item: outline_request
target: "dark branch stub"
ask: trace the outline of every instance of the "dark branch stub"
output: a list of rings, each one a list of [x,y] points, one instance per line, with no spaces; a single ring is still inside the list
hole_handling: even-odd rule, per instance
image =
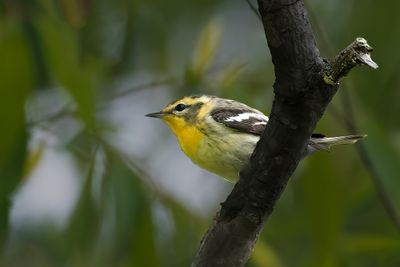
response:
[[[343,77],[354,67],[358,65],[364,64],[374,69],[378,69],[378,65],[372,60],[370,53],[374,50],[367,42],[364,38],[358,37],[355,41],[337,55],[329,64],[327,69],[324,74],[324,81],[328,84],[337,84],[339,79]]]
[[[357,65],[365,64],[373,68],[377,67],[370,57],[371,48],[363,38],[359,38],[335,57],[332,61],[326,62],[320,57],[302,0],[258,0],[259,8],[272,58],[275,68],[276,80],[274,86],[275,96],[269,122],[253,153],[248,166],[241,172],[240,179],[227,199],[222,205],[214,223],[209,229],[203,238],[198,252],[192,264],[193,267],[224,266],[244,266],[250,256],[256,241],[267,219],[272,212],[288,181],[302,157],[303,152],[316,125],[338,88],[338,81]]]

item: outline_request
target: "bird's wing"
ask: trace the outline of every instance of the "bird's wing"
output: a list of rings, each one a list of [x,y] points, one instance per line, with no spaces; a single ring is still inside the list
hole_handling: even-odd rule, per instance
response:
[[[245,108],[239,108],[231,109],[233,108],[219,109],[216,110],[211,113],[211,117],[217,122],[222,124],[226,126],[240,131],[257,135],[261,135],[265,129],[266,125],[268,121],[268,117],[261,113],[249,108],[243,107]],[[313,133],[311,136],[310,145],[314,145],[313,139],[317,140],[326,136],[319,133]]]
[[[265,128],[268,121],[268,117],[261,113],[249,108],[225,108],[215,110],[211,113],[211,117],[217,122],[222,124],[226,126],[240,131],[257,135],[261,135]]]

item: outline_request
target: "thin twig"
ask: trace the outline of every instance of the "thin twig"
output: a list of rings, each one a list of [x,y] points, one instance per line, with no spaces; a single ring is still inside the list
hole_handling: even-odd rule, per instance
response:
[[[161,80],[155,81],[153,81],[139,85],[133,87],[116,93],[111,96],[111,100],[114,100],[125,96],[137,91],[146,89],[153,88],[172,83],[176,81],[178,79],[175,77],[168,77],[166,78]]]
[[[362,142],[356,145],[359,156],[365,167],[368,171],[372,179],[376,192],[378,196],[381,201],[384,208],[389,217],[398,230],[400,230],[400,217],[397,210],[386,189],[382,179],[379,172],[376,167],[375,163],[371,158],[364,144]],[[345,89],[341,95],[341,103],[348,118],[349,119],[345,121],[348,132],[353,133],[358,132],[358,126],[357,128],[354,112],[349,94]]]
[[[74,104],[68,103],[60,109],[53,113],[38,120],[28,121],[27,123],[28,127],[32,127],[39,124],[53,122],[57,120],[73,114],[77,111],[77,107]],[[123,91],[117,92],[111,95],[109,99],[110,102],[114,100],[119,99],[137,91],[146,89],[153,88],[173,82],[178,78],[174,77],[170,77],[163,80],[153,81],[135,86],[130,88]]]
[[[32,127],[46,122],[47,123],[55,121],[69,115],[73,114],[76,110],[76,109],[72,107],[72,105],[68,103],[69,104],[66,104],[60,109],[53,113],[48,116],[46,116],[37,120],[28,121],[27,124],[28,127]]]
[[[246,0],[246,1],[248,4],[251,10],[253,11],[260,21],[262,21],[261,15],[260,14],[257,8],[251,1],[252,0]]]
[[[139,160],[130,155],[128,155],[119,149],[117,149],[105,139],[98,136],[90,135],[107,151],[113,156],[117,158],[121,162],[145,185],[149,188],[151,192],[155,195],[157,199],[164,203],[173,203],[178,205],[189,214],[190,214],[200,220],[200,218],[191,211],[185,207],[180,204],[177,204],[177,201],[167,193],[163,191],[157,183],[155,178],[150,175],[142,165]]]
[[[134,86],[128,89],[112,93],[110,97],[107,99],[107,103],[98,106],[99,110],[106,108],[108,103],[110,103],[115,100],[120,99],[128,95],[144,89],[153,89],[163,85],[178,83],[180,76],[171,76],[157,81],[152,81]],[[71,103],[67,103],[64,107],[53,113],[38,120],[28,121],[27,123],[28,127],[32,127],[36,125],[44,123],[53,122],[57,120],[65,117],[69,115],[73,115],[77,112],[77,108],[75,104]],[[217,72],[226,68],[230,63],[226,62],[214,67],[207,72],[207,75],[211,75]],[[246,66],[243,63],[242,66]]]

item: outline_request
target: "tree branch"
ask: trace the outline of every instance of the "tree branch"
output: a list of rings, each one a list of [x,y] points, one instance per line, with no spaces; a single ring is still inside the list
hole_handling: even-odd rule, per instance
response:
[[[329,84],[336,84],[340,78],[345,76],[352,68],[360,64],[364,64],[375,69],[379,67],[371,58],[370,53],[374,50],[367,42],[364,38],[358,37],[353,43],[349,45],[346,49],[342,50],[328,66],[328,67],[324,74],[324,81]]]
[[[198,252],[191,266],[244,266],[250,256],[254,245],[267,219],[272,212],[290,177],[296,168],[303,155],[311,135],[316,125],[338,88],[338,80],[348,73],[350,69],[366,62],[359,60],[354,60],[354,54],[358,59],[370,54],[370,50],[357,49],[362,39],[358,39],[330,62],[324,61],[319,54],[305,9],[303,1],[297,0],[258,0],[259,8],[272,58],[275,68],[276,80],[274,86],[275,97],[269,121],[265,130],[253,153],[248,166],[241,172],[240,179],[227,199],[223,204],[213,224],[203,238]]]

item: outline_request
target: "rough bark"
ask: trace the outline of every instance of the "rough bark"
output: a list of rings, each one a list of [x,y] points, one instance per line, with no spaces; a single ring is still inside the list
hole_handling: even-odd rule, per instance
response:
[[[311,135],[316,125],[338,88],[338,81],[357,65],[366,64],[372,67],[378,67],[370,58],[371,48],[363,38],[358,38],[330,62],[322,59],[316,46],[314,38],[303,1],[295,0],[257,0],[274,66],[276,79],[274,86],[275,98],[267,127],[255,149],[248,166],[241,173],[240,179],[218,213],[213,224],[203,238],[198,252],[191,266],[244,266],[250,256],[255,243],[265,223],[282,193],[290,177],[296,168],[302,156]]]

